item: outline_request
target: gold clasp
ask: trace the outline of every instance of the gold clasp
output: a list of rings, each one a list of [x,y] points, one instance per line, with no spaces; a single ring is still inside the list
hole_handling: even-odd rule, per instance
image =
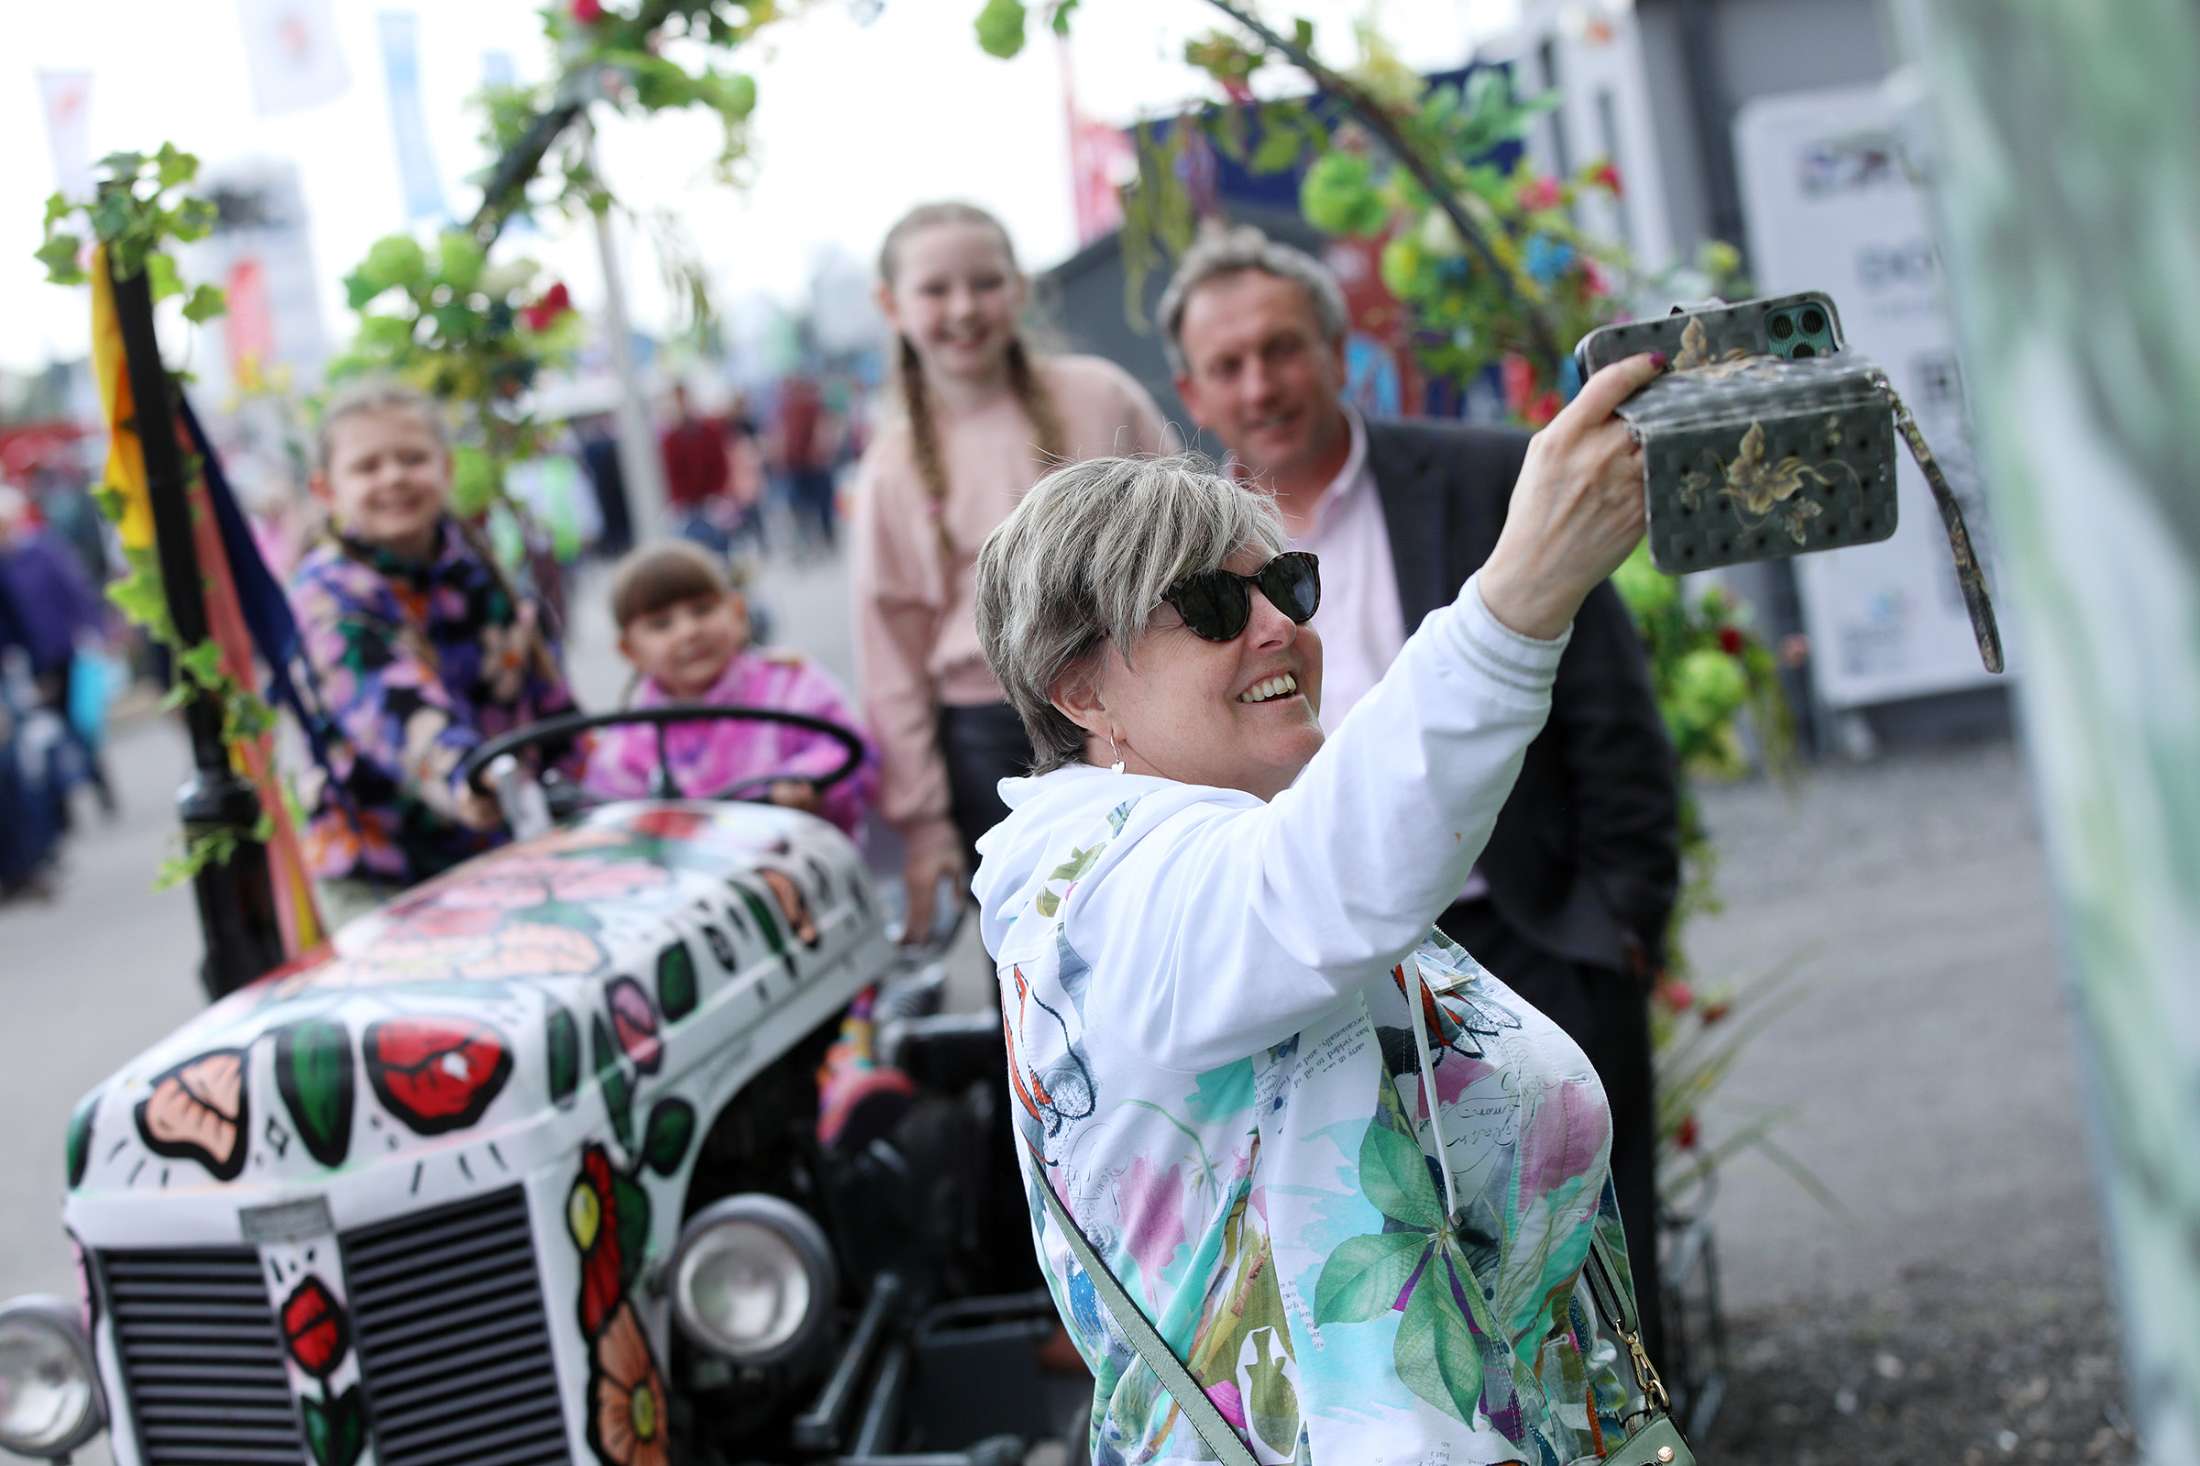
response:
[[[1638,1385],[1645,1398],[1660,1413],[1670,1412],[1670,1398],[1654,1365],[1641,1341],[1638,1333],[1629,1332],[1621,1335],[1630,1352]]]

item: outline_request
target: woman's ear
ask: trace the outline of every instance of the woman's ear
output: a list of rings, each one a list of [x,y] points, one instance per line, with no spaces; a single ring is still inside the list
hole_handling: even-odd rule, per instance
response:
[[[317,469],[310,473],[307,483],[309,494],[318,503],[325,508],[332,506],[332,490],[325,472]]]
[[[893,330],[899,333],[901,329],[900,315],[897,302],[891,284],[882,279],[874,285],[874,301],[882,316]]]
[[[1058,711],[1091,736],[1105,738],[1110,736],[1108,713],[1099,690],[1099,668],[1095,664],[1102,653],[1088,658],[1061,674],[1049,688],[1049,701]]]

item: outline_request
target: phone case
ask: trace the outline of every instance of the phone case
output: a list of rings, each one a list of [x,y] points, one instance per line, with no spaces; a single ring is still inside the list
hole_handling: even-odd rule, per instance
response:
[[[1825,311],[1834,350],[1845,348],[1837,311],[1830,297],[1822,292],[1810,291],[1692,309],[1676,308],[1674,314],[1597,328],[1577,343],[1576,356],[1584,379],[1611,362],[1644,352],[1663,352],[1678,370],[1774,353],[1774,346],[1768,325],[1776,311],[1813,305]]]
[[[1675,574],[1884,540],[1896,532],[1898,513],[1893,415],[1874,364],[1850,353],[1793,361],[1758,354],[1716,360],[1707,323],[1689,317],[1675,369],[1656,379],[1617,409],[1643,443],[1648,541],[1657,568]]]

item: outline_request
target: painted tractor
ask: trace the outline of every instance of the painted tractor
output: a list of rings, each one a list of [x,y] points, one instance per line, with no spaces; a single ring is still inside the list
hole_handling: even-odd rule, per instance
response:
[[[82,1305],[21,1299],[0,1310],[0,1446],[61,1459],[105,1429],[121,1466],[198,1462],[376,1466],[806,1462],[1000,1466],[1079,1415],[1090,1381],[1041,1373],[1033,1351],[1055,1319],[1045,1292],[996,1293],[1029,1255],[1029,1237],[998,1204],[992,1107],[1001,1092],[997,1018],[934,1014],[942,957],[899,949],[856,847],[823,820],[759,804],[658,799],[599,806],[453,870],[341,930],[331,950],[231,994],[85,1097],[69,1125],[65,1222],[82,1264]],[[869,1039],[882,1059],[821,1128],[819,1070]],[[526,786],[500,787],[520,826],[544,824]]]

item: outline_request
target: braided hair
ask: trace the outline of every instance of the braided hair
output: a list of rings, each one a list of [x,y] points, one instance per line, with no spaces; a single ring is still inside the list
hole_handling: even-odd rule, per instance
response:
[[[954,548],[945,510],[950,489],[938,425],[918,352],[908,335],[899,335],[894,385],[909,424],[914,461],[928,494],[943,553],[951,555]],[[1035,434],[1042,459],[1058,462],[1067,452],[1068,438],[1058,407],[1036,368],[1032,351],[1020,332],[1010,338],[1006,352],[1007,380]],[[879,277],[890,288],[895,278],[899,248],[911,235],[942,224],[974,224],[993,231],[1012,270],[1017,266],[1013,247],[1004,227],[991,213],[968,203],[951,201],[922,204],[905,213],[887,233],[879,257]]]

